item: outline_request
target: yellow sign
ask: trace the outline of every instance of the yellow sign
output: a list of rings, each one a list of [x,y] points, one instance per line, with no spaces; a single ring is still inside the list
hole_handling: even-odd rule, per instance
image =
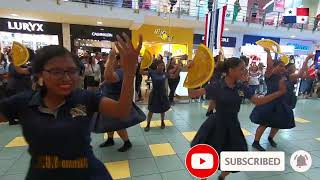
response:
[[[173,36],[166,31],[164,30],[159,29],[155,29],[154,34],[155,34],[160,38],[163,40],[172,41],[173,37]]]

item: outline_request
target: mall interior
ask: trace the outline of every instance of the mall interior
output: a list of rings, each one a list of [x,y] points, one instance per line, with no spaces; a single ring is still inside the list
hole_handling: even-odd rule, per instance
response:
[[[16,113],[17,117],[6,117],[7,121],[0,120],[0,180],[80,179],[97,180],[107,179],[152,180],[226,179],[239,180],[319,180],[320,168],[320,72],[318,68],[320,64],[320,0],[314,0],[9,0],[0,0],[0,111],[3,115]],[[189,159],[191,145],[198,138],[203,138],[199,132],[207,127],[207,139],[199,143],[214,146],[209,142],[214,139],[220,156],[220,151],[259,152],[256,156],[266,153],[283,152],[283,169],[270,171],[263,169],[232,170],[220,171],[223,166],[220,158],[220,168],[215,170],[207,176],[199,177],[195,171],[204,173],[207,168],[202,165],[208,160],[204,155],[196,168],[193,159]],[[54,84],[46,78],[47,74],[71,78],[72,69],[60,69],[46,70],[44,64],[42,71],[35,73],[34,65],[40,58],[40,51],[53,44],[55,48],[62,47],[72,54],[73,59],[80,62],[78,86],[83,94],[78,96],[67,96],[53,108],[47,104],[48,84]],[[213,57],[218,57],[224,67],[225,73],[219,74],[217,59],[212,77],[218,76],[222,79],[219,83],[211,81],[197,88],[188,89],[184,86],[190,69],[197,53],[208,37],[206,32],[208,17],[208,13],[217,12],[226,6],[228,10],[217,18],[213,18],[215,23],[222,22],[221,46],[219,50],[212,50]],[[261,111],[262,117],[283,112],[272,117],[286,123],[286,118],[290,113],[294,127],[286,128],[273,127],[269,122],[271,118],[260,124],[254,123],[252,116],[259,107],[255,105],[259,98],[264,99],[270,95],[270,81],[274,82],[278,76],[276,63],[270,66],[269,57],[276,60],[285,55],[289,58],[289,64],[297,68],[290,75],[288,66],[283,66],[287,84],[285,93],[291,92],[296,101],[295,107],[290,108],[280,96],[267,103],[275,105],[268,111]],[[118,104],[111,111],[124,112],[122,93],[121,86],[126,83],[122,87],[133,88],[134,109],[141,110],[139,121],[120,128],[112,123],[120,118],[109,118],[111,130],[96,130],[101,116],[103,100],[92,97],[102,97],[105,91],[112,93],[118,93],[120,98],[107,102],[108,106]],[[89,163],[87,168],[40,168],[35,167],[39,154],[45,156],[54,156],[64,162],[75,162],[82,155]],[[124,66],[121,56],[126,53],[128,58],[139,63],[135,78],[130,86],[126,72],[116,70],[108,62],[116,52]],[[248,73],[248,80],[231,88],[227,81],[230,77],[235,78],[235,66],[225,63],[234,59],[247,61],[242,71]],[[19,66],[14,65],[11,58],[14,41],[22,44],[31,51],[29,63]],[[141,51],[134,55],[129,45],[124,48],[126,52],[119,51],[119,37],[125,32],[131,40],[134,48],[138,46],[140,34],[143,38]],[[270,52],[255,42],[266,39],[272,40],[280,46],[282,53]],[[71,99],[78,97],[72,102],[74,106],[84,106],[84,117],[77,122],[70,106]],[[152,64],[145,69],[140,69],[146,50],[152,55]],[[65,57],[58,62],[68,65],[68,58],[59,54],[46,53],[42,58]],[[106,74],[110,74],[118,79],[111,83],[119,83],[113,88],[107,81]],[[286,18],[293,8],[296,23],[287,23]],[[217,108],[213,110],[209,94],[211,89],[214,93]],[[31,98],[25,101],[15,97],[20,95],[25,99],[29,91],[34,92]],[[260,127],[267,127],[266,132],[262,134],[261,140],[257,139]],[[308,9],[308,15],[299,20],[301,9]],[[60,85],[60,89],[67,92],[69,85]],[[32,88],[34,83],[41,86],[39,91]],[[235,114],[235,122],[229,122],[231,114]],[[225,172],[241,171],[224,177]],[[306,154],[295,155],[298,150],[303,150]],[[282,92],[281,86],[277,84],[276,92]],[[241,141],[246,148],[237,149]],[[37,96],[37,107],[31,106]],[[281,129],[272,137],[273,129]],[[164,80],[159,89],[159,78]],[[149,123],[150,112],[155,112]],[[221,90],[207,88],[211,85]],[[192,92],[198,92],[197,96],[191,96]],[[229,98],[230,92],[236,92],[236,99],[233,93]],[[62,114],[67,114],[68,118],[63,119]],[[86,111],[97,109],[91,114]],[[210,26],[212,34],[215,26]],[[49,64],[51,59],[43,59]],[[201,150],[200,155],[208,152]],[[82,105],[84,101],[90,106]],[[114,136],[109,134],[115,130]]]

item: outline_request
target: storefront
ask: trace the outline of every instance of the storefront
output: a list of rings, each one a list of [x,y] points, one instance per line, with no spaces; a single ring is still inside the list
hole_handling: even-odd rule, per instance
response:
[[[222,39],[222,45],[225,57],[228,58],[232,57],[236,55],[236,41],[237,41],[236,37],[231,37],[223,36]],[[194,34],[194,44],[193,49],[194,47],[194,52],[195,52],[199,45],[204,43],[204,35],[200,34]]]
[[[108,53],[112,48],[115,48],[114,42],[116,41],[116,35],[119,34],[123,33],[123,32],[131,36],[131,32],[129,29],[125,28],[103,27],[101,26],[75,25],[70,25],[71,43],[71,47],[73,52],[75,52],[79,55],[80,55],[84,52],[82,51],[87,51],[92,53],[99,52],[104,52]]]
[[[280,44],[280,38],[272,37],[261,36],[249,35],[244,35],[241,49],[241,53],[246,56],[249,57],[250,61],[249,63],[251,63],[253,61],[259,63],[261,62],[262,63],[266,65],[267,61],[267,54],[261,46],[257,45],[256,44],[257,41],[264,39],[270,39]],[[276,56],[273,52],[272,54],[273,58],[276,58]]]
[[[36,50],[44,46],[49,45],[62,45],[62,24],[57,23],[45,22],[26,20],[10,19],[4,18],[0,18],[0,47],[4,48],[11,46],[13,41],[16,41],[21,43],[34,50]]]
[[[177,56],[188,55],[190,60],[192,56],[193,42],[193,29],[180,28],[160,26],[144,25],[139,29],[132,31],[132,35],[133,43],[138,44],[139,35],[142,34],[144,39],[143,40],[143,49],[147,49],[151,51],[152,54],[156,56],[160,54],[166,58],[171,52],[173,56]]]

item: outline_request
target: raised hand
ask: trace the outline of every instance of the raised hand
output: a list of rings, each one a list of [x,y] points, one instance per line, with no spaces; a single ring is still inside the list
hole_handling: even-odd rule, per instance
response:
[[[138,56],[139,56],[142,45],[142,36],[140,35],[139,39],[139,43],[137,48],[134,48],[132,42],[127,34],[123,33],[121,38],[118,34],[117,37],[117,41],[115,44],[120,54],[120,61],[125,74],[132,76],[134,76],[136,71],[136,65],[138,61]]]

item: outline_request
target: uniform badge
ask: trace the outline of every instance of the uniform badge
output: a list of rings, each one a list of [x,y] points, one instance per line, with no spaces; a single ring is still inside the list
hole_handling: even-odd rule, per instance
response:
[[[240,90],[239,89],[238,94],[240,97],[244,97],[244,92]]]
[[[86,106],[79,104],[78,105],[70,110],[70,114],[71,114],[73,118],[81,116],[87,116],[87,110]]]

